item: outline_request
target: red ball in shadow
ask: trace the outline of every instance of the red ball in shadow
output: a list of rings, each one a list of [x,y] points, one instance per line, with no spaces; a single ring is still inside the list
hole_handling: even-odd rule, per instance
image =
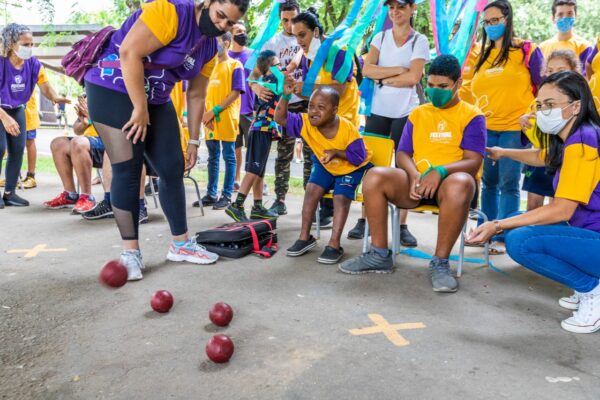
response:
[[[225,335],[220,334],[212,337],[207,344],[205,349],[207,355],[210,360],[216,363],[224,363],[229,361],[234,352],[234,346],[233,342],[229,337]]]
[[[227,303],[220,302],[213,305],[209,312],[209,317],[212,323],[217,326],[223,327],[229,325],[233,317],[233,312],[232,308]]]
[[[153,294],[150,304],[153,309],[154,310],[160,313],[165,313],[169,311],[173,305],[173,297],[169,291],[163,290],[159,290]]]

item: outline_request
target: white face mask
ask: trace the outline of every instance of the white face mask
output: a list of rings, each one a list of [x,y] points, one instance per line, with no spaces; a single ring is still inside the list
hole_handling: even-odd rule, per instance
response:
[[[575,103],[572,103],[567,106],[563,108],[555,108],[551,109],[549,114],[545,115],[542,111],[536,111],[536,121],[537,125],[542,132],[551,135],[558,135],[568,123],[575,115],[574,114],[566,120],[562,116],[562,111],[567,108],[573,105]]]
[[[315,58],[318,51],[321,45],[321,42],[319,38],[315,37],[313,37],[311,41],[308,53],[306,56],[311,62]]]
[[[33,54],[32,53],[33,48],[19,45],[19,49],[15,51],[15,55],[19,58],[23,60],[27,60],[31,58]]]

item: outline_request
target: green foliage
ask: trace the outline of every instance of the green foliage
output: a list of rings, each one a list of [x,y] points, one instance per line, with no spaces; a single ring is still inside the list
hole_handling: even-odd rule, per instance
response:
[[[75,11],[69,21],[69,23],[78,24],[96,24],[104,26],[111,25],[116,27],[120,26],[127,17],[135,10],[139,8],[143,0],[113,0],[113,5],[111,9],[101,11],[93,13],[84,13],[80,11]],[[77,9],[77,4],[76,2],[73,9]]]

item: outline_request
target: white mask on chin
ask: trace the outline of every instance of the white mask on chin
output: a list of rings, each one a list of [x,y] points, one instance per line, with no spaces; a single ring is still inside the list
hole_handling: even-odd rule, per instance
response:
[[[313,37],[311,41],[308,53],[306,56],[309,60],[313,61],[321,45],[321,41],[320,38],[314,37]]]

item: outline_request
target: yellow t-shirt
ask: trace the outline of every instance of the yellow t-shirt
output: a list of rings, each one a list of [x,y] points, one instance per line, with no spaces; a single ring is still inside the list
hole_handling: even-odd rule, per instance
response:
[[[96,130],[93,125],[89,125],[84,132],[83,136],[90,137],[98,137],[98,134]]]
[[[486,62],[473,76],[471,83],[471,90],[475,100],[475,104],[485,115],[488,129],[496,131],[520,131],[519,118],[528,111],[530,105],[534,98],[531,74],[524,61],[524,53],[522,48],[511,49],[506,64],[498,66],[492,68],[492,64],[499,53],[499,49],[493,48]],[[530,55],[535,51],[536,46],[531,44]]]
[[[231,92],[235,90],[245,92],[244,71],[242,64],[237,60],[231,58],[223,62],[217,64],[210,78],[207,92],[206,105],[206,110],[212,110],[216,105],[220,105]],[[239,132],[239,124],[241,104],[241,95],[228,107],[220,113],[220,122],[214,121],[214,131],[208,131],[207,140],[217,140],[229,142],[234,142]]]
[[[360,119],[359,112],[360,98],[356,79],[353,77],[351,81],[346,83],[346,88],[343,94],[341,95],[338,110],[338,114],[352,122],[356,127],[360,127]],[[315,84],[322,85],[339,84],[339,82],[335,80],[331,73],[322,68],[317,76],[315,80]]]
[[[366,146],[363,139],[360,135],[357,127],[352,122],[341,116],[339,118],[339,128],[335,137],[331,139],[326,138],[318,129],[310,124],[307,114],[300,114],[288,112],[286,134],[290,136],[301,138],[306,142],[313,151],[314,155],[320,160],[324,155],[326,150],[346,150],[348,158],[360,159],[360,165],[355,165],[348,160],[337,157],[322,166],[334,176],[341,176],[349,174],[361,168],[369,163],[373,154]]]
[[[171,94],[171,99],[177,114],[179,125],[181,146],[185,157],[185,153],[190,136],[188,128],[183,128],[182,121],[183,123],[183,114],[186,107],[185,103],[185,99],[184,86],[183,81],[179,81],[181,82],[176,83]]]
[[[597,108],[600,112],[600,52],[596,54],[591,63],[593,73],[589,82],[592,93]],[[600,35],[596,46],[596,50],[600,49]]]
[[[481,47],[479,43],[475,43],[471,49],[463,67],[462,74],[462,84],[458,91],[459,97],[463,100],[471,104],[476,104],[477,99],[475,97],[472,91],[472,82],[474,71],[479,55]]]
[[[39,72],[37,84],[39,85],[48,82],[48,79],[45,68],[42,65]]]
[[[26,106],[25,110],[26,120],[26,131],[31,131],[35,130],[41,126],[41,123],[38,111],[36,99],[35,94],[33,94],[30,99]]]
[[[487,136],[486,121],[481,111],[474,106],[462,100],[456,105],[447,109],[436,108],[430,103],[419,106],[412,111],[405,126],[398,149],[412,156],[419,172],[423,173],[431,167],[442,166],[463,160],[465,150],[476,152],[484,157]],[[481,170],[477,177],[481,176]]]
[[[560,42],[557,35],[541,43],[539,47],[543,53],[545,58],[547,58],[556,50],[570,50],[574,52],[578,57],[587,50],[591,47],[591,43],[586,40],[578,35],[574,35],[571,39]]]

